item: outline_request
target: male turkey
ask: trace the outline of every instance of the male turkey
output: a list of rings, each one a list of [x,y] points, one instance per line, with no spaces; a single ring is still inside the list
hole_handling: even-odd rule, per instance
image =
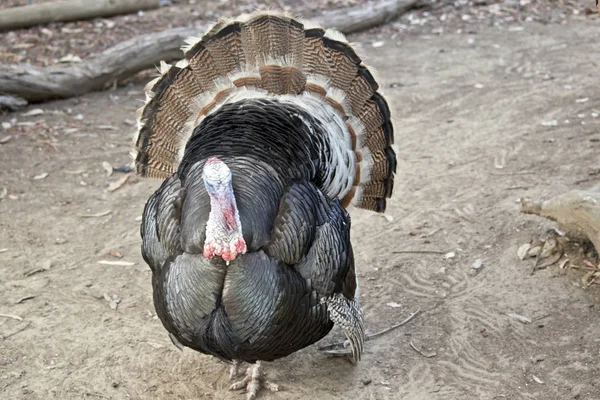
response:
[[[228,361],[253,363],[246,378],[232,388],[247,387],[249,399],[254,397],[261,384],[260,360],[269,361],[284,357],[323,338],[338,323],[350,342],[353,360],[359,360],[363,349],[364,333],[350,235],[350,217],[345,209],[349,204],[382,213],[392,192],[396,161],[390,112],[374,78],[342,34],[279,14],[262,12],[215,24],[202,38],[188,39],[184,59],[173,65],[161,64],[161,76],[147,85],[145,106],[141,110],[133,155],[139,175],[166,179],[145,205],[141,230],[143,257],[152,269],[155,308],[173,342]]]

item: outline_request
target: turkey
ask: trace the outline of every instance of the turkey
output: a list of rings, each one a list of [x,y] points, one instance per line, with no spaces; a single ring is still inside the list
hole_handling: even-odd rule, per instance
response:
[[[152,270],[153,297],[157,314],[174,343],[232,363],[231,379],[242,361],[251,364],[244,379],[231,385],[233,389],[246,389],[251,400],[262,386],[277,389],[263,380],[260,362],[283,358],[323,338],[337,323],[349,340],[352,361],[360,360],[365,338],[350,233],[349,205],[382,213],[391,194],[396,164],[389,108],[374,78],[343,35],[275,12],[260,12],[216,23],[202,38],[189,38],[183,48],[186,57],[172,66],[161,61],[160,76],[146,86],[146,105],[140,110],[133,154],[135,171],[141,176],[165,179],[146,204],[141,227],[143,257]]]

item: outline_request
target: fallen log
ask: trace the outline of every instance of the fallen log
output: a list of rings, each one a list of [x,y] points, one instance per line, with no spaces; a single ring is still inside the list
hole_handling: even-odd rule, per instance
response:
[[[0,15],[0,31],[24,28],[47,23],[60,21],[62,22],[82,20],[98,17],[103,17],[136,12],[140,10],[144,10],[158,8],[160,4],[159,0],[64,0],[45,3],[3,9]]]
[[[600,253],[600,184],[586,190],[574,190],[563,194],[542,202],[536,202],[529,199],[521,199],[521,212],[541,216],[557,222],[559,226],[567,235],[577,239],[582,239],[591,241],[598,253]]]
[[[14,111],[24,107],[28,104],[27,100],[19,97],[10,95],[0,94],[0,110],[5,108]]]
[[[87,59],[80,63],[63,66],[38,67],[27,64],[15,65],[0,64],[0,92],[16,95],[29,101],[36,102],[57,98],[64,98],[81,95],[85,93],[110,87],[140,71],[152,68],[161,60],[168,62],[182,58],[180,47],[186,37],[202,35],[205,29],[191,28],[175,28],[159,32],[140,36],[123,42]],[[328,28],[334,28],[344,33],[352,33],[388,22],[411,9],[424,6],[424,0],[387,0],[371,4],[335,11],[312,20],[316,23]]]

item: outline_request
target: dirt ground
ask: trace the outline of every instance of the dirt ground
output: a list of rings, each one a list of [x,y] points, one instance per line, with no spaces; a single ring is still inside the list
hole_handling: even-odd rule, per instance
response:
[[[598,20],[579,20],[564,24],[525,23],[516,27],[493,27],[483,22],[460,34],[453,30],[437,36],[417,34],[393,40],[374,31],[350,37],[370,56],[369,63],[378,69],[394,114],[399,158],[395,195],[387,208],[392,220],[366,212],[352,211],[355,253],[368,329],[374,332],[403,319],[418,308],[422,312],[407,325],[367,343],[364,359],[356,368],[345,360],[324,356],[313,346],[266,366],[268,377],[284,386],[282,393],[261,393],[263,399],[600,399],[600,286],[581,287],[582,272],[554,265],[530,275],[531,261],[519,261],[516,248],[554,226],[541,218],[519,214],[519,197],[548,198],[574,188],[586,188],[598,182],[600,139],[600,85],[598,79]],[[140,256],[139,218],[145,202],[160,182],[134,179],[111,193],[106,189],[125,175],[117,172],[108,178],[101,164],[106,161],[117,167],[128,163],[134,113],[142,98],[142,84],[29,107],[46,113],[28,117],[16,112],[0,115],[0,122],[22,123],[0,133],[0,294],[0,399],[242,399],[241,394],[228,392],[227,365],[187,349],[182,354],[171,344],[153,309],[149,270]],[[580,265],[584,257],[572,244],[567,253],[572,265]],[[136,263],[123,266],[99,264],[103,260]],[[523,323],[507,314],[525,315],[533,323]],[[341,338],[336,330],[322,344]],[[480,258],[484,266],[476,271],[471,267]],[[426,251],[439,253],[401,253],[397,251]]]

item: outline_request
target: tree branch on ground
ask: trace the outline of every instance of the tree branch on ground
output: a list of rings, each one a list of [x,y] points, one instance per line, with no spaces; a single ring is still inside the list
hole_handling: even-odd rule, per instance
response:
[[[19,97],[31,102],[36,102],[59,98],[66,98],[80,95],[93,91],[106,89],[141,71],[152,68],[158,64],[160,60],[171,61],[181,59],[183,55],[180,49],[185,37],[202,35],[205,29],[193,28],[175,28],[159,32],[140,36],[123,42],[87,59],[80,63],[63,66],[36,67],[29,64],[12,65],[0,64],[0,92]],[[426,5],[425,0],[386,0],[375,3],[334,11],[313,19],[314,23],[346,33],[353,33],[386,23],[409,11]]]

